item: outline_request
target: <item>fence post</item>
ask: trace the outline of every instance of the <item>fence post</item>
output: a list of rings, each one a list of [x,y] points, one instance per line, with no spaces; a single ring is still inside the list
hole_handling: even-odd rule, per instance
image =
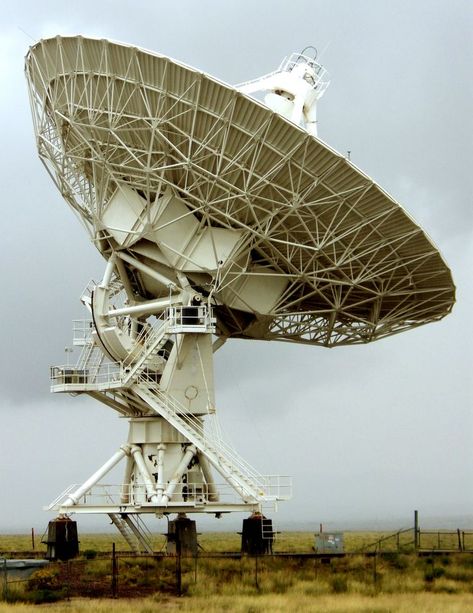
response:
[[[66,565],[66,574],[67,578],[66,593],[66,600],[70,602],[70,593],[71,577],[70,560],[67,560]]]
[[[257,590],[259,591],[258,574],[258,553],[256,553],[255,556],[255,585]]]
[[[375,550],[373,558],[373,582],[376,589],[377,586],[378,577],[377,570],[377,553]]]
[[[182,577],[181,554],[181,543],[179,537],[176,540],[176,590],[178,596],[182,596]]]
[[[118,598],[118,571],[116,553],[115,541],[112,544],[112,598]]]
[[[3,560],[3,600],[7,602],[8,596],[8,581],[7,564],[7,560],[5,557]]]
[[[418,524],[418,512],[416,509],[414,512],[414,543],[415,551],[417,551],[420,545],[419,522]]]
[[[463,551],[462,542],[461,533],[460,529],[457,529],[458,543],[458,545],[459,551]]]

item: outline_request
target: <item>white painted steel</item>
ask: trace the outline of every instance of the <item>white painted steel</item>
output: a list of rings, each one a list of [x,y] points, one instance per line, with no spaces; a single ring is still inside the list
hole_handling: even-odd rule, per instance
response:
[[[325,71],[315,59],[296,53],[275,72],[234,88],[168,58],[125,45],[81,37],[57,37],[34,44],[25,61],[39,155],[70,206],[79,214],[97,248],[108,262],[101,284],[90,284],[82,300],[92,315],[92,323],[77,329],[74,342],[83,348],[77,365],[52,368],[52,390],[87,393],[131,419],[129,442],[78,489],[56,499],[54,509],[82,512],[217,512],[254,509],[291,497],[281,477],[263,477],[222,440],[216,424],[213,376],[213,351],[229,338],[280,340],[329,346],[364,343],[442,318],[452,309],[455,290],[450,272],[433,243],[394,200],[350,162],[317,138],[316,104],[328,85]],[[132,447],[119,496],[96,484]],[[239,500],[222,500],[225,489],[214,483],[211,466],[223,477]],[[267,107],[246,95],[258,91],[266,92]],[[125,518],[120,527],[126,533],[135,529]],[[100,490],[98,501],[91,502],[92,490]]]
[[[133,445],[130,450],[133,456],[134,462],[138,469],[140,475],[143,480],[148,498],[151,502],[156,503],[158,500],[155,483],[154,484],[148,469],[143,458],[141,448],[135,445]]]
[[[156,487],[157,493],[158,503],[161,503],[164,490],[164,461],[165,455],[166,445],[160,442],[157,447],[157,472]]]
[[[77,489],[72,493],[68,493],[67,499],[63,502],[62,506],[66,507],[70,507],[78,503],[79,499],[88,493],[93,486],[97,484],[100,479],[102,478],[129,453],[129,446],[121,446],[121,448]]]
[[[26,65],[39,152],[68,202],[80,215],[98,247],[106,257],[115,252],[123,261],[122,282],[139,277],[140,287],[156,298],[167,296],[167,285],[178,284],[177,272],[185,272],[194,288],[211,293],[218,320],[218,336],[273,339],[330,346],[367,342],[442,318],[451,310],[454,300],[454,287],[449,269],[428,237],[390,196],[346,159],[304,130],[228,85],[168,58],[121,44],[79,37],[59,37],[38,42],[28,53]],[[274,88],[278,79],[292,80],[297,70],[305,70],[303,62],[269,76]],[[258,289],[262,281],[271,300],[264,302]],[[129,220],[120,228],[114,225],[120,216]],[[307,125],[313,122],[312,107],[308,105]],[[204,243],[207,255],[196,255]],[[200,231],[208,237],[202,244]]]
[[[205,454],[199,451],[198,455],[199,459],[199,463],[201,467],[208,489],[209,497],[209,502],[218,502],[219,498],[219,494],[214,480],[209,462]]]
[[[136,539],[135,535],[127,524],[118,513],[108,513],[111,521],[119,531],[132,550],[136,553],[140,553],[140,549],[139,544]]]
[[[180,514],[199,513],[213,515],[220,515],[226,513],[242,513],[249,514],[262,511],[260,503],[209,503],[200,505],[195,505],[192,503],[168,503],[167,507],[137,505],[139,506],[127,506],[118,504],[114,505],[107,501],[102,504],[94,504],[75,505],[73,509],[66,507],[54,507],[54,511],[58,513],[68,513],[93,515],[98,514],[104,515],[124,513],[161,515],[171,513]],[[48,506],[43,510],[51,510]]]
[[[141,546],[141,548],[144,552],[149,554],[153,554],[153,549],[152,544],[147,534],[144,533],[143,529],[144,523],[140,520],[139,515],[135,515],[133,519],[129,514],[123,514],[123,520],[134,535],[136,539]]]
[[[151,300],[138,305],[131,305],[116,309],[112,309],[107,313],[108,317],[115,317],[125,315],[134,315],[132,316],[147,315],[160,313],[171,304],[175,303],[182,302],[182,295],[175,295],[165,299]]]
[[[155,386],[151,388],[144,380],[135,387],[136,391],[156,412],[167,420],[205,455],[212,465],[242,497],[245,502],[252,502],[257,501],[264,502],[288,499],[291,495],[290,491],[284,493],[280,491],[277,483],[272,482],[271,477],[261,475],[222,440],[212,436],[210,432],[204,430],[201,420],[186,412],[185,407],[181,405],[173,398],[163,393]]]
[[[182,459],[177,468],[164,493],[161,500],[161,505],[162,503],[165,507],[171,499],[175,491],[178,484],[181,480],[183,475],[187,468],[190,462],[195,455],[197,451],[195,445],[189,445],[184,452]]]
[[[121,504],[130,504],[130,484],[132,480],[135,461],[133,455],[129,454],[126,459],[126,463],[123,480],[123,484],[120,499]]]
[[[145,265],[139,260],[128,255],[128,254],[119,251],[118,256],[119,258],[140,270],[140,271],[156,280],[157,282],[165,287],[173,290],[177,288],[176,284],[170,279],[149,266]]]
[[[241,85],[237,87],[242,93],[249,94],[259,91],[266,91],[265,102],[270,108],[298,125],[302,125],[310,135],[317,136],[316,109],[316,102],[321,98],[329,83],[326,79],[327,75],[326,70],[314,59],[302,54],[293,54],[290,58],[283,61],[279,70]]]
[[[125,505],[122,501],[123,488],[122,484],[108,484],[104,483],[96,485],[72,507],[62,505],[68,495],[63,493],[47,508],[58,513],[95,513],[100,512],[131,513],[173,513],[177,512],[194,513],[208,513],[212,514],[218,512],[247,511],[275,508],[274,501],[269,501],[263,505],[261,502],[244,503],[232,487],[227,482],[217,481],[216,486],[220,494],[220,501],[209,502],[208,498],[199,505],[192,500],[183,501],[182,483],[178,484],[173,497],[166,506],[144,500],[145,489],[142,483],[140,492],[130,489],[130,502]],[[67,490],[77,489],[77,485],[72,485]]]

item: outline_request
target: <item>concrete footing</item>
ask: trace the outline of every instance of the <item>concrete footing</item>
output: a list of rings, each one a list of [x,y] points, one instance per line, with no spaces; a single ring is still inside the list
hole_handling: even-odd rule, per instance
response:
[[[188,518],[183,514],[179,514],[177,518],[174,520],[169,521],[167,537],[167,553],[171,555],[194,556],[197,554],[198,545],[197,541],[196,522]]]
[[[64,518],[58,518],[49,522],[47,540],[43,541],[47,546],[47,551],[46,558],[49,560],[68,560],[76,557],[79,553],[79,544],[77,526],[78,523],[66,517]]]
[[[274,534],[272,524],[272,520],[267,518],[259,513],[254,513],[248,518],[243,520],[241,547],[241,552],[252,555],[259,555],[272,553]]]

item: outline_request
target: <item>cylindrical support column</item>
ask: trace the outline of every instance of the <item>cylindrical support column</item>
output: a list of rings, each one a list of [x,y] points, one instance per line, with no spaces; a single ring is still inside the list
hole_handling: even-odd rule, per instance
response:
[[[133,456],[134,461],[143,480],[145,485],[146,491],[150,501],[156,503],[157,501],[156,489],[151,476],[145,463],[140,447],[133,445],[131,448],[131,452]]]
[[[125,289],[129,302],[134,295],[132,287],[125,267],[123,261],[119,258],[115,258],[115,263],[117,271],[120,277],[120,279]]]
[[[160,503],[162,499],[164,490],[164,457],[166,446],[164,443],[159,443],[157,447],[157,484],[156,486],[158,503]]]
[[[195,445],[190,445],[185,451],[183,456],[175,472],[173,477],[169,483],[164,494],[162,498],[162,504],[166,505],[171,498],[175,490],[177,485],[182,477],[188,466],[190,462],[196,453],[196,449]]]
[[[178,303],[182,301],[182,297],[181,294],[176,294],[166,298],[152,300],[136,305],[131,305],[116,309],[109,310],[107,314],[108,317],[114,317],[124,315],[140,316],[141,315],[157,313],[162,311],[170,305]]]
[[[130,503],[130,499],[131,479],[133,470],[134,462],[132,455],[130,453],[127,457],[124,476],[123,480],[121,496],[121,503],[126,504]]]
[[[114,253],[109,259],[105,270],[104,276],[101,282],[101,287],[107,288],[109,285],[115,266],[115,260],[116,258]]]
[[[72,506],[78,503],[78,500],[83,496],[104,476],[129,453],[129,446],[123,445],[113,456],[73,493],[68,495],[68,497],[61,506]]]
[[[203,453],[199,452],[198,454],[199,464],[206,482],[208,494],[208,500],[212,502],[217,502],[219,499],[217,488],[212,475],[210,464],[206,457]]]
[[[176,284],[171,280],[145,264],[133,257],[123,252],[119,252],[117,255],[123,260],[135,267],[139,270],[147,274],[167,288],[171,288],[172,289],[177,288]]]

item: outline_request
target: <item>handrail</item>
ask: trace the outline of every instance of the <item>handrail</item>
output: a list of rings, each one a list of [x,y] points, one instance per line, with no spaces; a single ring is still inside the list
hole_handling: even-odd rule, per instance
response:
[[[80,485],[75,483],[70,485],[53,500],[47,508],[47,510],[53,510],[56,505],[58,505],[60,500],[67,497],[70,492],[76,489]]]
[[[302,60],[312,66],[316,66],[315,72],[318,78],[317,83],[321,82],[324,90],[328,87],[328,83],[321,80],[328,75],[327,70],[314,58],[304,55],[301,53],[292,53],[291,55],[284,57],[278,68],[270,72],[255,78],[236,84],[234,88],[239,89],[285,72],[291,72],[294,67]]]
[[[61,386],[66,385],[104,385],[108,383],[121,383],[123,378],[122,373],[122,367],[120,362],[100,362],[96,364],[89,362],[86,368],[79,368],[75,365],[57,365],[50,367],[50,379],[53,386],[57,385]]]
[[[216,439],[205,432],[202,422],[197,418],[191,414],[187,413],[187,408],[174,398],[162,392],[157,386],[153,386],[153,392],[155,392],[161,402],[173,408],[177,416],[185,422],[198,433],[202,440],[204,447],[206,447],[208,442],[212,443],[217,447],[221,447],[224,453],[229,456],[231,460],[239,464],[256,480],[263,479],[263,476],[245,460],[239,456],[233,448],[221,438]]]
[[[171,306],[166,309],[167,326],[169,332],[177,333],[189,331],[196,332],[215,333],[215,328],[216,320],[213,316],[212,309],[205,304],[188,306],[180,305],[175,305]]]
[[[201,420],[188,413],[185,407],[175,399],[165,394],[155,385],[150,385],[149,381],[140,376],[139,387],[144,395],[151,394],[156,403],[161,409],[161,414],[202,451],[210,460],[213,455],[216,469],[220,468],[230,481],[244,497],[247,495],[258,500],[263,499],[281,499],[281,496],[274,496],[269,493],[274,479],[278,480],[277,487],[281,487],[281,477],[275,476],[271,478],[264,476],[257,471],[236,452],[233,448],[220,438],[215,438],[205,431]]]
[[[120,507],[123,513],[134,513],[133,509],[137,507],[161,506],[148,500],[144,484],[136,484],[127,486],[128,501],[124,503],[122,498],[123,492],[123,483],[97,483],[87,492],[80,497],[75,505],[67,508],[67,512],[73,512],[75,507],[88,506]],[[178,483],[174,495],[178,499],[167,502],[167,507],[189,505],[195,504],[197,499],[202,499],[202,504],[209,504],[210,494],[208,488],[208,484],[202,481],[197,483]],[[227,481],[216,481],[215,486],[219,491],[220,502],[232,504],[237,501],[237,494],[234,487]],[[77,484],[72,484],[51,502],[47,509],[59,511],[72,490],[77,489]],[[149,533],[149,529],[145,523],[143,530]]]

